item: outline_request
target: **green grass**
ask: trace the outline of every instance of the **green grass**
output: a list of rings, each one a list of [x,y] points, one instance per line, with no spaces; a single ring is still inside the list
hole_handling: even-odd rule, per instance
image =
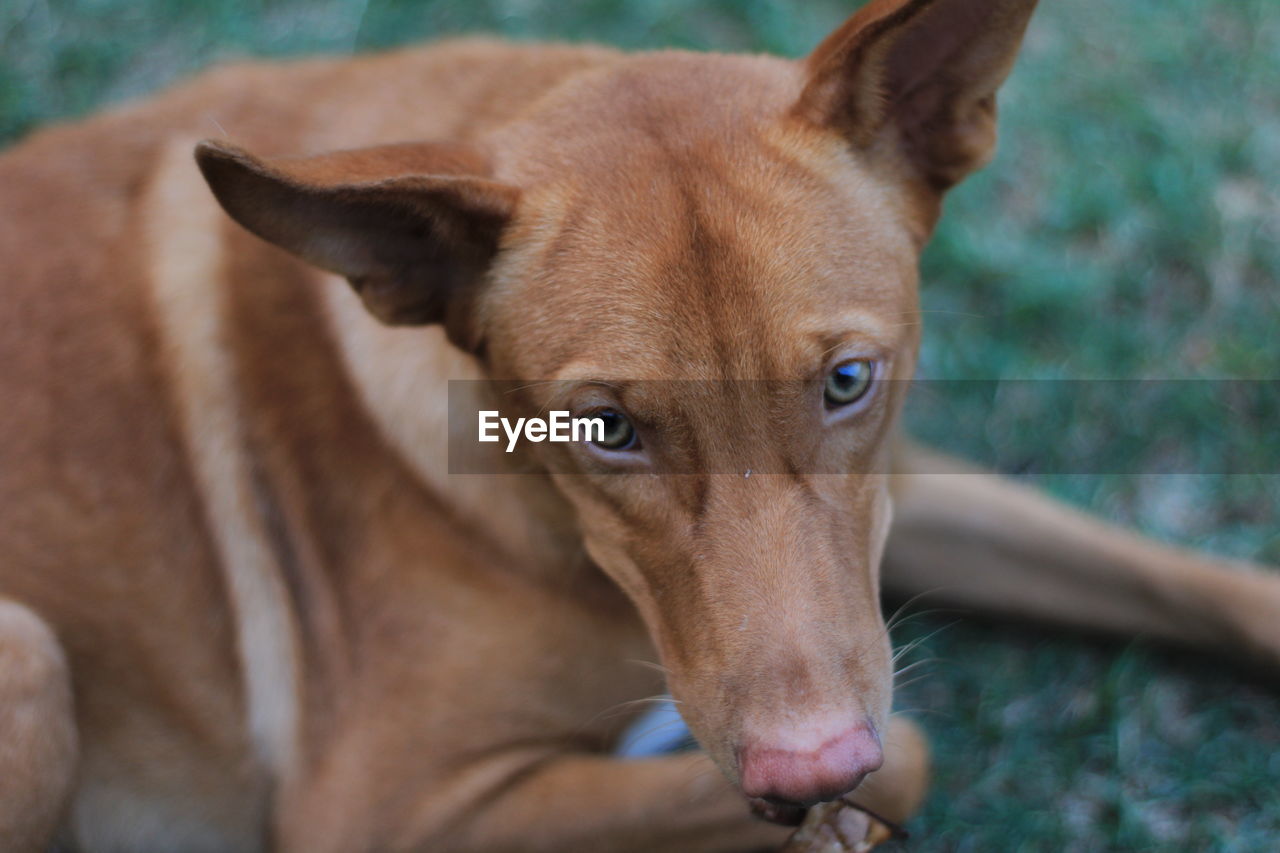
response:
[[[945,221],[924,260],[927,337],[921,374],[954,378],[1280,378],[1280,5],[1271,0],[1077,0],[1043,4],[1002,102],[1002,150],[992,167],[955,192]],[[897,639],[930,638],[928,674],[902,691],[900,705],[917,710],[937,744],[936,792],[913,828],[918,850],[1273,850],[1280,835],[1280,695],[1217,663],[1136,643],[1114,644],[1018,628],[934,615],[910,623]],[[633,47],[668,45],[802,54],[855,4],[774,0],[439,0],[237,0],[11,0],[0,7],[0,142],[38,125],[157,88],[186,73],[228,57],[364,50],[467,31],[607,42]],[[910,419],[916,433],[977,457],[1031,437],[1035,453],[1018,464],[1027,476],[1067,499],[1162,539],[1244,558],[1280,564],[1280,479],[1275,476],[1273,411],[1242,415],[1187,391],[1155,407],[1140,395],[1115,395],[1115,415],[1137,431],[1161,428],[1161,442],[1113,442],[1067,399],[1071,385],[1045,382],[1038,391],[1043,409],[949,385],[939,391],[955,419],[930,418],[924,406]],[[1082,456],[1092,472],[1165,465],[1179,476],[1073,475]],[[1241,428],[1233,439],[1214,426],[1225,416]]]

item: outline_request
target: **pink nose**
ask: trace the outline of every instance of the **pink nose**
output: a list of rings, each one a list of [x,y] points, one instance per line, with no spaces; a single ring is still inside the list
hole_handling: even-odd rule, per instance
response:
[[[832,800],[856,788],[866,775],[879,768],[884,761],[880,739],[868,723],[861,722],[824,739],[820,733],[810,737],[782,736],[770,740],[754,739],[739,749],[739,765],[742,790],[745,796],[790,804],[807,805]],[[803,726],[791,731],[805,731]]]

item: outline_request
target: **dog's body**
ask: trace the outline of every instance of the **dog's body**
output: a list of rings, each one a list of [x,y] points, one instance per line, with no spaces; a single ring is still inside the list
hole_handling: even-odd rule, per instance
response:
[[[768,714],[738,718],[742,686],[726,677],[710,699],[690,649],[716,649],[714,667],[728,673],[750,657],[787,676],[776,690],[752,670],[750,693],[771,709],[794,702],[871,720],[839,733],[853,784],[878,763],[867,733],[888,732],[887,764],[859,794],[884,813],[902,817],[924,790],[924,750],[907,728],[888,729],[883,624],[867,614],[856,668],[825,671],[813,650],[845,641],[801,584],[762,598],[803,652],[782,654],[775,639],[721,641],[758,613],[723,589],[713,597],[646,568],[611,519],[557,475],[449,476],[446,461],[446,380],[501,375],[545,380],[574,374],[553,342],[589,334],[611,305],[547,278],[538,263],[569,276],[677,263],[677,233],[731,226],[748,237],[826,225],[831,243],[859,236],[830,258],[780,257],[819,281],[831,269],[872,269],[885,285],[861,296],[883,317],[914,318],[914,255],[931,226],[941,189],[959,177],[936,174],[910,188],[862,168],[852,180],[836,138],[776,129],[762,157],[732,135],[782,113],[817,73],[834,48],[803,66],[785,60],[462,42],[372,58],[224,69],[145,104],[35,135],[0,159],[0,255],[6,259],[0,350],[0,730],[0,847],[38,851],[55,838],[73,850],[734,850],[775,845],[786,831],[755,818],[704,754],[626,762],[607,757],[622,704],[662,691],[662,676],[632,661],[663,661],[697,735],[734,782],[776,802],[807,802],[807,775],[839,776],[823,764],[827,742],[778,747]],[[1107,630],[1142,633],[1280,662],[1280,581],[1140,542],[985,475],[949,476],[944,462],[903,445],[894,449],[895,522],[885,557],[885,584],[904,594],[933,589],[964,604]],[[486,287],[511,292],[514,280],[541,280],[539,300],[524,303],[524,331],[495,307],[441,315],[331,261],[311,259],[354,279],[368,308],[393,322],[427,309],[443,326],[390,328],[373,323],[350,288],[249,235],[225,216],[189,154],[195,141],[218,132],[267,157],[423,140],[448,140],[425,151],[402,146],[268,167],[232,149],[205,149],[204,173],[231,213],[260,234],[276,226],[245,211],[273,203],[262,182],[324,200],[324,189],[423,174],[451,176],[409,188],[503,216],[502,250]],[[837,500],[809,482],[809,500],[792,496],[799,473],[712,477],[692,501],[745,536],[772,535],[750,553],[789,553],[827,535],[787,526]],[[774,378],[788,371],[738,361],[718,373],[689,348],[679,355],[641,328],[616,376]],[[849,499],[867,529],[829,546],[869,571],[849,597],[870,614],[888,515],[881,478]],[[707,321],[709,340],[733,349],[732,323],[691,295],[681,309],[659,293],[667,324],[682,312]],[[845,41],[918,5],[881,3],[846,27]],[[894,375],[909,376],[916,324],[896,324]],[[824,181],[856,185],[860,212],[849,213],[813,189]],[[809,559],[822,608],[833,598],[826,550]],[[1006,17],[1014,46],[1031,4],[994,3]],[[622,196],[633,204],[606,223],[588,203]],[[679,190],[719,181],[733,189],[722,199]],[[852,712],[822,691],[829,681],[860,700]],[[790,189],[776,178],[799,163],[810,184]],[[647,292],[626,282],[609,299],[643,303]],[[509,185],[523,187],[516,220],[505,209]],[[574,176],[567,186],[535,179],[553,168]],[[798,224],[773,198],[814,212]],[[743,153],[739,161],[704,145],[704,136]],[[988,61],[998,84],[1013,52]],[[710,543],[707,576],[727,546]],[[710,608],[676,617],[689,598]],[[528,342],[548,360],[511,351]],[[460,190],[452,176],[484,174]]]

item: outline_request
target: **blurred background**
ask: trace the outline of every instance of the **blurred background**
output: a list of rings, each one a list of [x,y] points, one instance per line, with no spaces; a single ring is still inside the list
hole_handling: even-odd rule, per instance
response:
[[[1066,500],[1161,539],[1244,559],[1280,564],[1279,420],[1274,406],[1224,406],[1222,393],[1180,393],[1201,383],[1162,382],[1160,402],[1125,389],[1109,395],[1107,404],[1139,440],[1113,441],[1075,401],[1073,379],[1280,380],[1280,4],[1272,0],[1076,0],[1043,4],[1002,100],[1001,150],[993,165],[957,190],[924,262],[925,340],[922,377],[1037,380],[1033,402],[978,382],[931,383],[908,419],[915,434],[977,459],[1004,445],[1023,447],[1011,468]],[[1136,641],[1119,643],[923,611],[895,632],[898,643],[920,640],[898,702],[923,722],[936,742],[937,778],[933,797],[913,828],[916,850],[1274,850],[1280,833],[1280,690],[1246,671]],[[3,0],[0,4],[0,143],[9,143],[35,127],[143,94],[215,62],[243,57],[367,51],[464,32],[604,42],[635,48],[667,46],[803,55],[857,6],[856,0],[229,0]],[[1142,442],[1146,430],[1160,430],[1161,442]],[[953,416],[936,417],[939,397]]]

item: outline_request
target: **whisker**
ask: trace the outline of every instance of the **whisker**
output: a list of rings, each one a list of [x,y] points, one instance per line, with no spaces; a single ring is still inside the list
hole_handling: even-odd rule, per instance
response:
[[[912,641],[895,652],[892,658],[892,662],[895,663],[909,653],[942,632],[958,624],[959,620],[941,626],[935,630],[924,636]]]
[[[954,712],[946,711],[941,709],[916,706],[909,706],[904,708],[895,708],[893,714],[901,714],[913,716],[934,715],[948,719],[954,719]]]
[[[952,614],[958,612],[953,610],[939,609],[924,611],[904,617],[893,627],[898,628],[918,622],[930,617],[934,617],[945,614]]]
[[[886,622],[886,628],[891,628],[900,623],[899,618],[909,607],[925,597],[944,591],[946,586],[940,586],[924,590],[912,596],[896,608],[893,615]]]
[[[592,718],[592,722],[607,718],[613,718],[640,705],[651,704],[662,704],[668,702],[679,704],[665,694],[648,697],[624,701],[617,704],[600,712]]]
[[[675,727],[684,725],[683,720],[668,719],[634,733],[635,738],[641,738],[667,730]]]
[[[628,659],[623,662],[648,668],[660,673],[665,676],[670,674],[669,669],[659,663],[640,659]]]
[[[934,657],[919,660],[900,668],[893,673],[893,677],[895,680],[901,676],[915,669],[927,664],[940,662],[944,659]]]
[[[905,316],[909,314],[940,314],[961,316],[965,316],[975,318],[986,318],[992,316],[989,314],[968,312],[945,309],[920,309],[913,312],[904,311],[902,312],[896,312],[896,316]],[[895,316],[891,312],[888,316]]]
[[[934,674],[928,672],[898,684],[894,684],[895,690],[904,690],[913,685],[929,677]]]
[[[708,766],[704,766],[688,780],[691,785],[696,785],[706,778],[722,775],[718,767],[712,761]],[[699,750],[692,753],[689,765],[690,769],[697,769],[700,763],[698,759],[707,757],[705,752]]]

